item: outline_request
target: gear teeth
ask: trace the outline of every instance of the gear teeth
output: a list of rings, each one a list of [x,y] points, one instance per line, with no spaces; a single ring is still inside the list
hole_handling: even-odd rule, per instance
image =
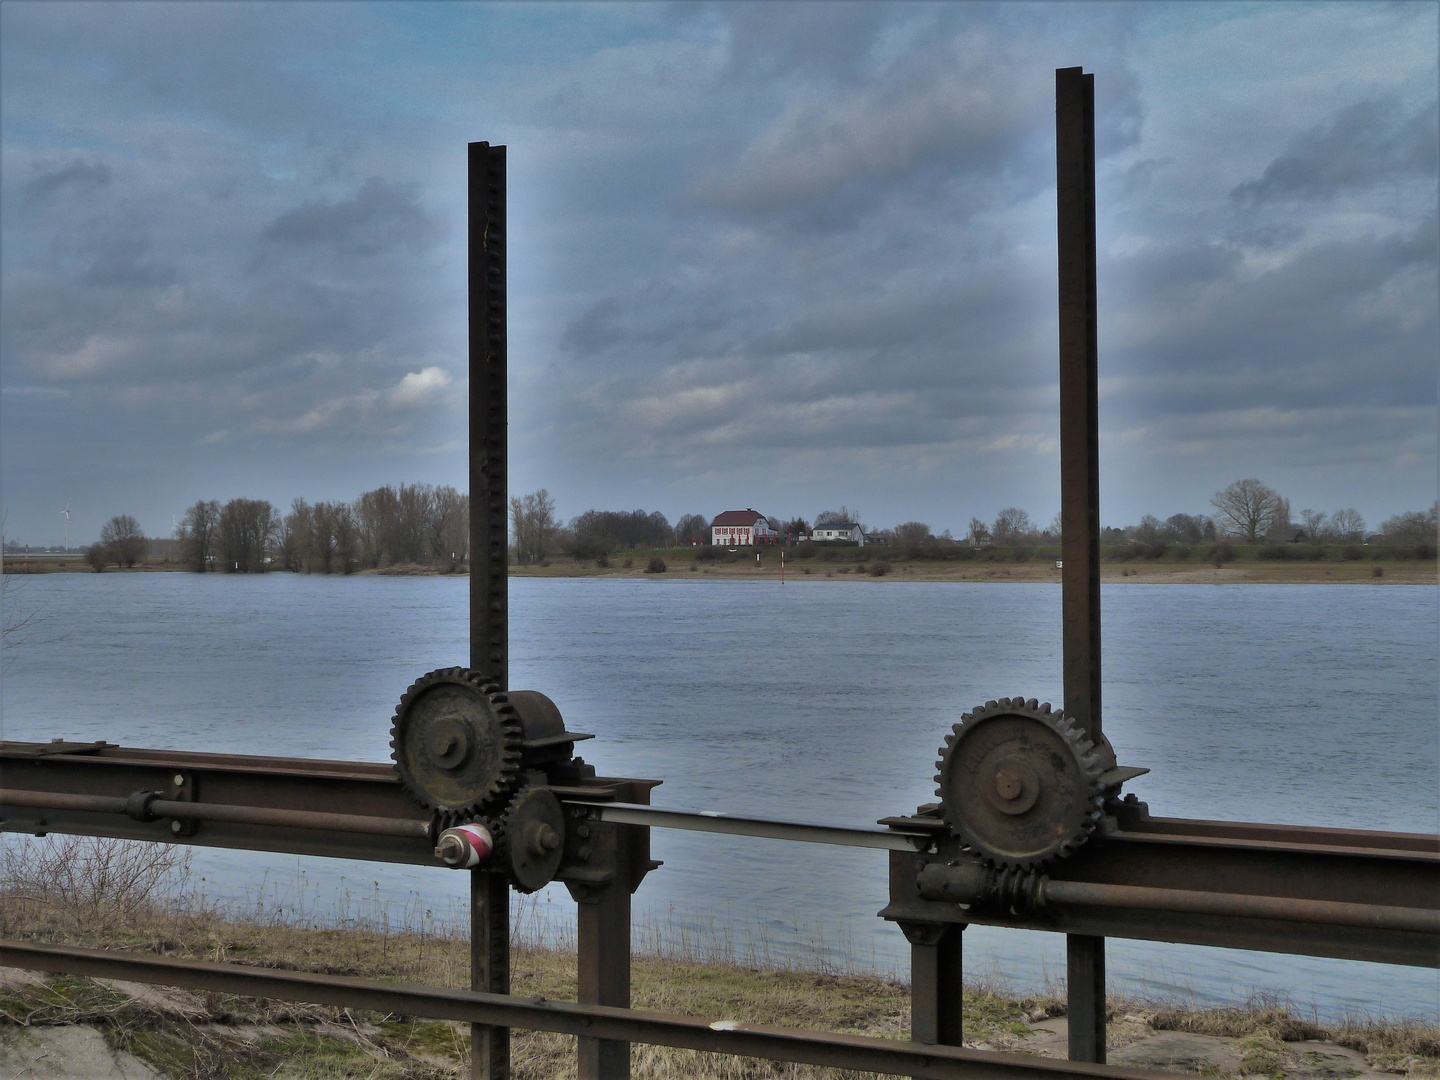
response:
[[[1101,755],[1083,727],[1073,717],[1049,703],[1018,696],[989,700],[983,705],[963,714],[960,722],[953,725],[941,748],[936,794],[941,804],[941,813],[963,850],[1000,871],[1014,874],[1031,873],[1055,859],[1068,857],[1087,841],[1103,817],[1103,784],[1099,781]],[[945,791],[947,767],[958,745],[979,721],[1006,714],[1016,714],[1030,718],[1042,724],[1063,740],[1080,775],[1074,778],[1079,785],[1078,804],[1072,802],[1068,811],[1071,833],[1051,848],[1031,857],[1006,855],[990,849],[986,841],[972,832],[965,822],[962,807],[951,805]]]
[[[445,814],[458,821],[472,820],[504,800],[519,783],[522,757],[523,725],[517,712],[497,683],[483,678],[478,672],[462,667],[447,667],[432,671],[422,676],[407,688],[395,710],[390,731],[392,762],[401,781],[402,790],[407,800],[422,808]],[[500,734],[502,746],[497,774],[489,792],[464,806],[438,807],[433,797],[423,790],[423,785],[400,766],[402,741],[400,728],[410,703],[429,687],[446,683],[455,683],[470,687],[485,697],[502,730]]]

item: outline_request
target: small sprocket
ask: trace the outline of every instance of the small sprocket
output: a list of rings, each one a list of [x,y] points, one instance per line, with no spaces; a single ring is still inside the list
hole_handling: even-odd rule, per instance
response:
[[[421,677],[407,689],[396,708],[391,730],[392,758],[405,792],[420,805],[454,820],[474,816],[503,802],[518,785],[523,739],[522,721],[504,694],[474,671],[459,667],[435,670]]]
[[[563,807],[553,791],[542,785],[528,785],[515,794],[496,823],[495,863],[507,873],[513,886],[521,893],[533,893],[554,879],[564,855],[565,835],[565,820]]]
[[[1030,869],[1070,854],[1090,836],[1102,817],[1104,767],[1114,762],[1107,743],[1097,748],[1071,717],[1033,699],[1002,698],[965,713],[941,746],[936,779],[943,817],[965,846],[989,864],[1001,868]]]

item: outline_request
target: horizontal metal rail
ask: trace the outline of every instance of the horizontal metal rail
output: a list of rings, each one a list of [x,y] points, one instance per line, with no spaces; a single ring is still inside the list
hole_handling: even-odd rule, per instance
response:
[[[555,1032],[572,1036],[669,1046],[708,1052],[940,1080],[1052,1080],[1068,1078],[1110,1078],[1114,1080],[1157,1080],[1170,1074],[1116,1066],[1088,1064],[855,1035],[684,1016],[650,1011],[460,990],[397,985],[349,977],[263,969],[239,965],[0,940],[0,965],[29,969],[368,1010],[383,1013]]]
[[[1165,912],[1282,920],[1287,921],[1440,935],[1440,910],[1184,890],[1046,880],[1042,888],[1043,899],[1052,903],[1126,908]]]
[[[566,799],[567,804],[590,806],[595,817],[606,822],[721,834],[749,836],[789,841],[907,852],[925,851],[933,839],[928,833],[871,828],[835,826],[779,820],[745,817],[710,811],[685,811],[638,804],[576,800]]]
[[[152,798],[141,804],[148,814],[136,820],[175,819],[310,829],[369,835],[430,840],[430,827],[427,821],[352,814],[193,802]],[[139,808],[130,799],[121,797],[0,789],[0,807],[7,806],[133,815],[132,810]]]

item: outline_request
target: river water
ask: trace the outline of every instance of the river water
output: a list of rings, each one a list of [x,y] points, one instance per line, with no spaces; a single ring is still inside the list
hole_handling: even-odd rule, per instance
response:
[[[512,580],[512,686],[540,688],[558,702],[570,728],[598,736],[580,749],[602,774],[663,778],[658,805],[865,825],[933,799],[933,760],[944,733],[966,708],[1001,695],[1061,701],[1058,585],[870,582],[713,583],[678,575],[662,579]],[[1153,770],[1129,785],[1159,815],[1427,832],[1440,828],[1439,590],[1428,586],[1124,585],[1104,588],[1104,725],[1121,761]],[[23,578],[11,609],[36,612],[27,641],[9,655],[0,698],[0,733],[6,739],[103,739],[129,746],[386,761],[392,705],[416,675],[466,660],[468,589],[464,579],[419,578],[105,574]],[[655,830],[652,851],[665,862],[635,897],[640,918],[653,928],[728,942],[742,955],[802,958],[905,974],[907,948],[898,930],[874,916],[886,897],[884,853]],[[1331,1015],[1348,1010],[1440,1017],[1440,976],[1434,971],[1240,951],[1112,940],[1107,951],[1112,983],[1125,991],[1226,1003],[1265,990]],[[196,849],[195,871],[210,894],[236,903],[377,914],[395,922],[460,911],[464,883],[451,871]],[[1001,978],[1021,990],[1064,976],[1062,937],[975,927],[966,932],[966,972]],[[542,893],[537,916],[562,925],[573,910],[560,887]]]

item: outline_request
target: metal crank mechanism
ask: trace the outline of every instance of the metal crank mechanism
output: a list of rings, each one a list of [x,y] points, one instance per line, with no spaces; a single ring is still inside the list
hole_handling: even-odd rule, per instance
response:
[[[1122,783],[1150,770],[1117,766],[1114,750],[1103,735],[1093,742],[1070,716],[1036,700],[1016,697],[989,701],[962,716],[940,748],[936,775],[938,803],[919,808],[917,817],[942,818],[950,834],[936,843],[940,861],[924,863],[919,882],[922,897],[968,904],[988,902],[1009,909],[1018,903],[1039,906],[1038,869],[1069,856],[1112,823]]]
[[[534,690],[504,693],[469,668],[442,668],[420,677],[403,695],[394,714],[391,743],[394,768],[408,797],[431,813],[436,858],[453,868],[498,870],[520,893],[532,893],[555,879],[565,853],[566,829],[564,809],[550,785],[594,776],[594,770],[574,755],[574,744],[594,736],[566,731],[561,713],[550,698]]]

